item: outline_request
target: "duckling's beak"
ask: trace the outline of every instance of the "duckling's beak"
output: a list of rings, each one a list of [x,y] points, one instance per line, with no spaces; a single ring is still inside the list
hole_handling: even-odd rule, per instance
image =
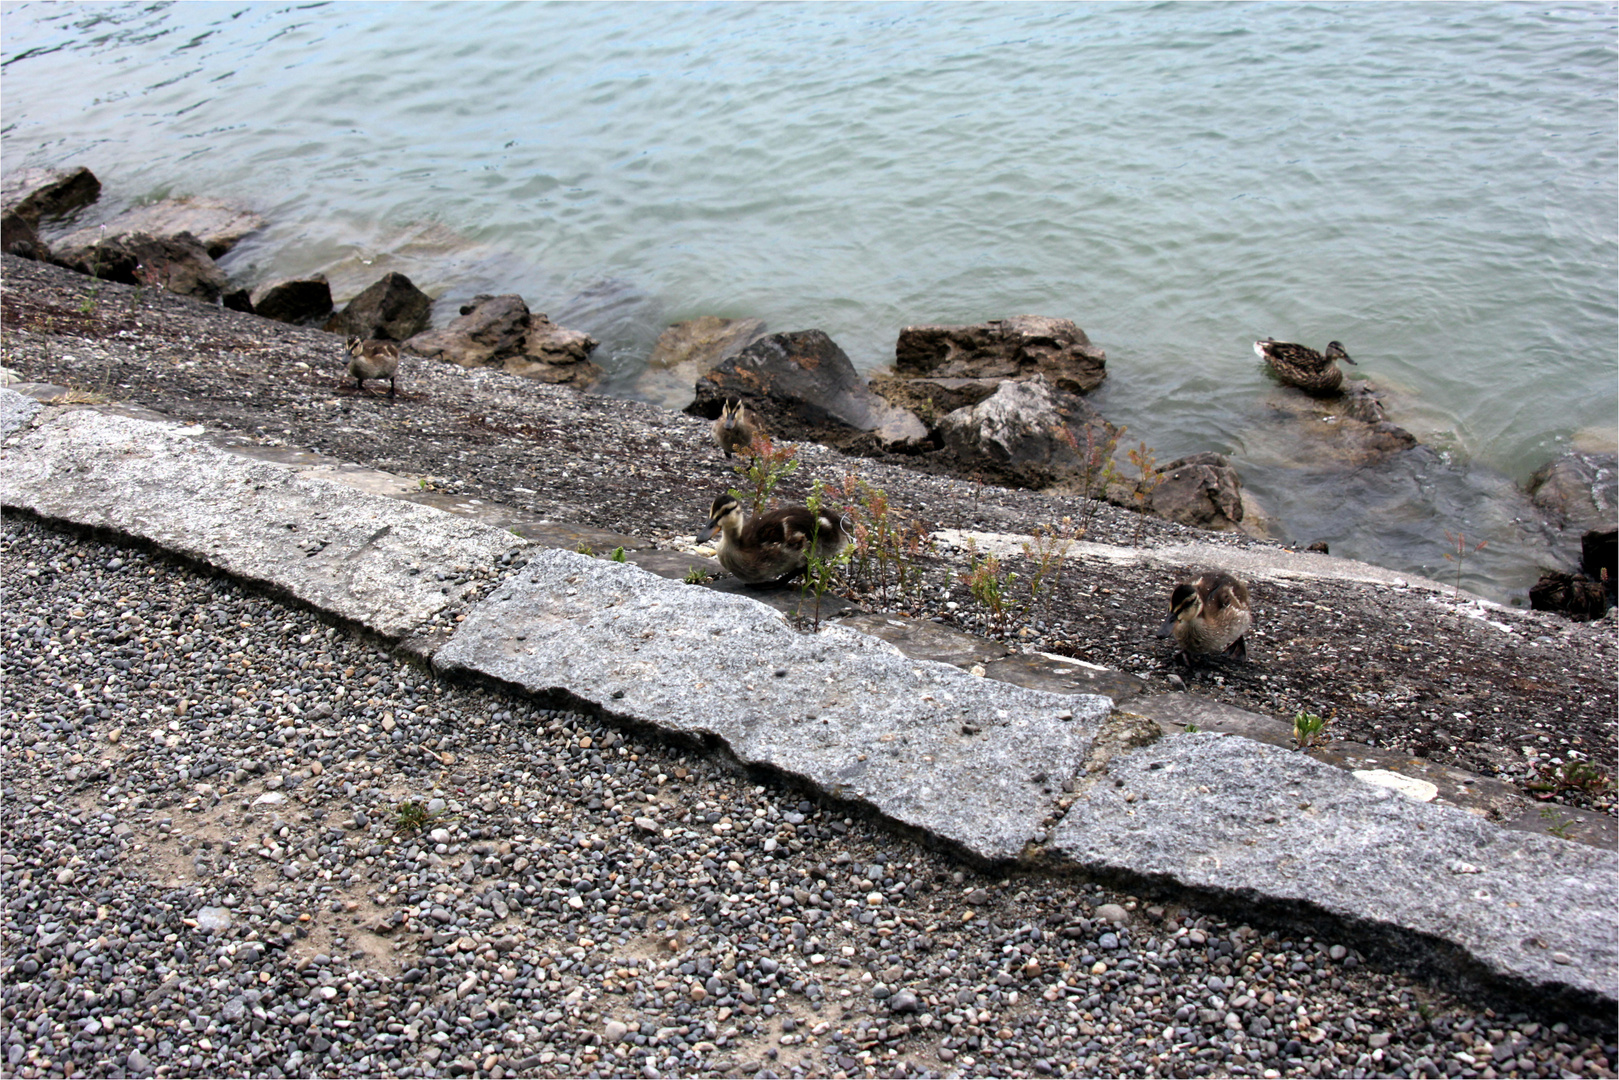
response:
[[[703,543],[710,539],[719,529],[719,523],[718,519],[712,519],[708,524],[696,537],[696,543]]]
[[[1358,366],[1357,362],[1352,359],[1347,353],[1340,353],[1339,359],[1350,364]]]
[[[1164,621],[1156,633],[1156,637],[1161,638],[1167,638],[1171,636],[1174,625],[1177,620],[1177,614],[1172,612]]]

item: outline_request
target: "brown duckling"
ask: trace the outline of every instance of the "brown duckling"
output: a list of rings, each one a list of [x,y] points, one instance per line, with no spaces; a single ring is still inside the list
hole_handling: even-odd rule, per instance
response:
[[[746,451],[750,446],[756,434],[762,433],[763,429],[758,415],[742,403],[740,399],[729,399],[723,404],[721,416],[713,422],[712,431],[714,440],[728,458],[733,457],[733,451]]]
[[[364,390],[364,381],[371,379],[388,379],[390,383],[390,399],[396,396],[396,378],[401,356],[399,346],[395,343],[378,339],[366,340],[355,337],[348,339],[347,350],[351,357],[348,367],[349,374],[357,379],[357,389]]]
[[[1192,655],[1220,653],[1246,659],[1245,633],[1252,627],[1252,610],[1248,590],[1244,583],[1228,573],[1214,571],[1177,586],[1170,597],[1170,613],[1158,631],[1159,638],[1173,636],[1182,649],[1178,656],[1190,666]]]
[[[812,551],[821,558],[833,558],[848,541],[840,515],[823,509],[818,515],[801,505],[781,507],[745,518],[743,508],[736,498],[726,493],[714,499],[706,528],[696,537],[700,544],[719,532],[723,539],[716,556],[724,569],[747,584],[785,583],[804,571]]]
[[[1279,381],[1299,388],[1315,396],[1331,397],[1340,392],[1344,376],[1334,361],[1340,360],[1351,364],[1355,363],[1338,341],[1329,342],[1323,354],[1305,346],[1267,338],[1254,343],[1255,352],[1265,361]]]

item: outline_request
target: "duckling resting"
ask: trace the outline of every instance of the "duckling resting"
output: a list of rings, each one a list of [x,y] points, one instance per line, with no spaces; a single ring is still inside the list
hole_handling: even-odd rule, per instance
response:
[[[348,339],[347,350],[351,357],[348,367],[349,374],[357,379],[357,389],[363,390],[365,380],[387,378],[390,383],[390,399],[396,396],[396,377],[400,359],[400,350],[396,343],[379,340],[364,340],[357,337]]]
[[[755,435],[762,432],[762,427],[758,416],[738,399],[730,399],[724,403],[721,416],[714,421],[712,428],[713,438],[728,459],[733,456],[733,451],[749,449]]]
[[[818,516],[803,506],[786,506],[744,518],[743,508],[736,498],[726,493],[714,499],[708,524],[696,539],[702,543],[719,531],[723,538],[717,556],[723,568],[746,584],[785,583],[805,570],[811,552],[822,558],[833,558],[848,541],[840,515],[823,510]]]
[[[1170,613],[1158,631],[1159,638],[1173,636],[1182,649],[1178,656],[1190,667],[1192,654],[1222,653],[1239,658],[1246,658],[1245,634],[1252,626],[1252,611],[1247,587],[1240,580],[1226,573],[1216,571],[1201,575],[1195,580],[1177,585],[1170,599]]]
[[[1328,397],[1339,393],[1344,376],[1334,361],[1341,360],[1351,364],[1355,363],[1338,341],[1329,342],[1323,354],[1305,346],[1267,338],[1254,343],[1255,352],[1265,361],[1279,381],[1299,388],[1313,395]]]

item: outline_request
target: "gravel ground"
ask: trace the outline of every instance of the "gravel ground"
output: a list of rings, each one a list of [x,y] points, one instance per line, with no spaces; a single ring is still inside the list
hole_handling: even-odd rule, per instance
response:
[[[642,404],[576,393],[496,373],[407,358],[399,400],[353,391],[336,337],[111,283],[92,288],[82,276],[7,255],[3,265],[4,365],[32,379],[73,387],[86,397],[127,401],[270,445],[292,445],[419,479],[428,487],[517,507],[554,520],[626,531],[667,547],[689,546],[714,495],[737,483],[698,420]],[[1187,684],[1214,699],[1290,722],[1299,709],[1330,717],[1329,735],[1393,748],[1524,786],[1536,798],[1618,814],[1612,778],[1619,769],[1616,613],[1593,625],[1511,608],[1469,611],[1421,591],[1359,585],[1254,583],[1256,618],[1248,664],[1213,663],[1188,674],[1170,665],[1171,646],[1153,637],[1177,577],[1162,571],[1075,559],[1003,633],[1010,640],[1134,672],[1160,691]],[[1192,530],[1101,503],[984,486],[804,445],[799,470],[780,491],[800,499],[813,478],[837,484],[853,469],[923,527],[1022,533],[1067,517],[1085,525],[1089,541],[1127,545],[1199,540],[1245,547],[1255,542]],[[939,550],[918,560],[923,586],[906,595],[867,589],[859,598],[870,608],[906,611],[984,633],[991,622],[959,578],[970,558],[962,551]],[[1019,557],[1002,568],[1021,576],[1008,590],[1017,610],[1034,567]],[[1601,774],[1584,785],[1558,781],[1583,766]]]
[[[1573,1029],[1557,1015],[1503,1014],[1365,964],[1354,950],[1071,879],[995,877],[695,754],[481,687],[445,683],[317,619],[151,553],[61,533],[13,516],[0,529],[7,616],[0,630],[5,666],[0,1038],[6,1075],[789,1076],[1613,1076],[1613,1032]]]

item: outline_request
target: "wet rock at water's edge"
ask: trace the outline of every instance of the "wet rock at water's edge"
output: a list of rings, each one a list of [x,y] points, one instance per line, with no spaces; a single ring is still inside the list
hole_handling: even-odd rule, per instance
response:
[[[915,416],[884,401],[863,384],[846,354],[820,329],[767,335],[712,368],[696,382],[694,402],[684,411],[711,419],[718,417],[726,399],[743,399],[762,416],[769,431],[779,437],[814,440],[855,452],[865,449],[918,449],[927,445],[927,429]]]
[[[427,330],[433,300],[414,285],[407,276],[397,272],[390,272],[357,295],[342,310],[328,318],[324,328],[345,338],[357,337],[367,340],[405,341]]]
[[[1619,455],[1576,452],[1564,453],[1540,467],[1531,477],[1526,488],[1534,503],[1560,528],[1586,530],[1614,527],[1619,509]]]
[[[8,253],[37,261],[50,261],[51,255],[48,245],[40,239],[32,225],[21,216],[11,211],[5,211],[0,217],[0,248]]]
[[[318,274],[305,278],[290,278],[263,285],[251,295],[252,312],[266,318],[295,325],[311,325],[325,319],[332,311],[332,295],[325,275]]]
[[[991,379],[1024,378],[1039,373],[1053,386],[1070,393],[1085,394],[1099,386],[1106,377],[1105,352],[1091,343],[1085,333],[1072,320],[1034,315],[1024,315],[967,325],[921,325],[904,327],[896,344],[895,373],[901,376],[958,379]]]
[[[599,379],[602,370],[587,359],[599,343],[588,334],[554,325],[545,314],[533,314],[518,295],[508,294],[500,296],[479,295],[460,308],[461,316],[442,329],[425,331],[408,339],[402,347],[418,355],[451,361],[466,367],[489,366],[545,382],[585,387]]]
[[[1297,466],[1315,468],[1356,467],[1375,464],[1418,446],[1418,439],[1407,430],[1387,420],[1377,392],[1363,380],[1346,385],[1341,396],[1320,399],[1293,388],[1283,388],[1266,398],[1272,420],[1285,425],[1290,436],[1296,436],[1291,449]]]
[[[121,235],[78,248],[60,247],[55,254],[57,262],[77,272],[127,284],[163,288],[180,295],[190,296],[217,304],[229,286],[228,278],[196,237],[183,232],[173,236],[156,236],[140,233]]]
[[[1610,602],[1604,582],[1592,579],[1583,574],[1572,574],[1560,571],[1546,571],[1529,591],[1531,609],[1558,612],[1578,621],[1600,618],[1608,609]]]
[[[1244,531],[1244,506],[1241,479],[1226,457],[1218,453],[1205,452],[1174,460],[1160,467],[1155,474],[1156,483],[1147,494],[1146,507],[1154,515],[1182,524],[1214,531]]]
[[[79,167],[68,171],[48,169],[24,169],[7,172],[0,186],[0,209],[16,214],[32,228],[37,229],[42,221],[62,218],[98,200],[101,187],[100,182],[88,168]]]
[[[943,417],[960,409],[971,408],[994,394],[1004,380],[991,378],[945,378],[923,377],[909,378],[885,375],[872,378],[868,384],[872,390],[891,404],[911,412],[931,428],[935,428]]]
[[[79,229],[58,240],[56,246],[63,249],[81,249],[91,247],[102,239],[111,240],[137,233],[166,238],[187,234],[196,238],[212,258],[218,259],[231,250],[242,238],[264,227],[264,218],[255,212],[211,198],[183,197],[132,207],[103,224]]]
[[[659,337],[648,360],[649,367],[663,369],[694,366],[702,372],[711,369],[740,352],[765,334],[766,322],[757,318],[734,319],[715,316],[703,316],[670,325]]]
[[[1079,395],[1054,387],[1040,374],[1021,381],[1007,380],[978,404],[951,412],[938,423],[942,449],[929,457],[933,463],[946,465],[957,476],[981,476],[988,481],[1008,486],[1039,489],[1061,486],[1077,491],[1087,484],[1096,485],[1119,431]]]

